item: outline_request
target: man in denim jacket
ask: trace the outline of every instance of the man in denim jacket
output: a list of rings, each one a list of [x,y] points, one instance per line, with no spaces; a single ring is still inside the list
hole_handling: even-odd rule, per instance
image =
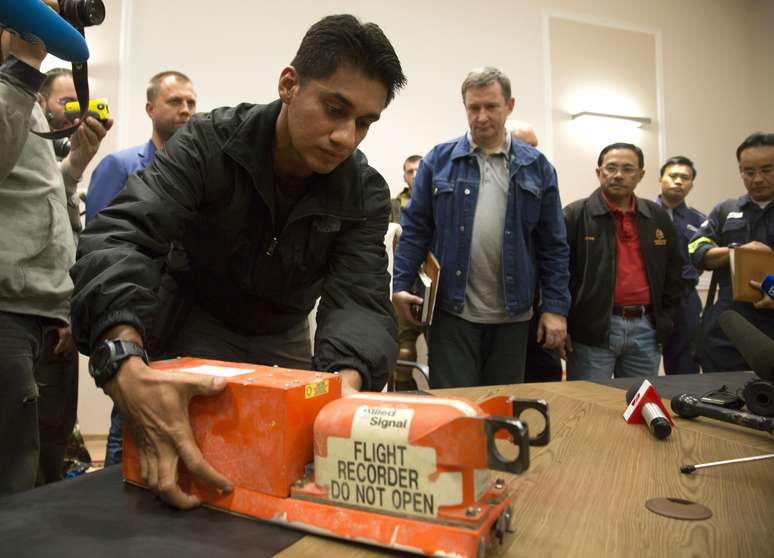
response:
[[[393,302],[406,319],[412,320],[410,306],[422,301],[409,291],[428,249],[438,258],[441,268],[435,312],[429,334],[430,385],[434,388],[518,383],[523,381],[528,328],[536,288],[541,288],[542,298],[538,338],[546,347],[563,349],[566,335],[566,317],[570,304],[568,281],[569,252],[554,168],[538,150],[510,137],[504,125],[515,104],[507,76],[493,67],[472,70],[461,86],[470,129],[467,134],[434,147],[422,161],[415,181],[411,201],[401,214],[402,235],[395,258]]]

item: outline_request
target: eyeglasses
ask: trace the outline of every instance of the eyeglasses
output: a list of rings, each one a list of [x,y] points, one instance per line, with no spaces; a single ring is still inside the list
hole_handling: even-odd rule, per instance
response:
[[[602,172],[609,177],[614,176],[620,172],[623,176],[633,176],[641,170],[636,167],[632,166],[628,166],[620,167],[613,165],[607,165],[601,168]]]
[[[56,99],[55,98],[55,102],[62,107],[63,107],[68,103],[77,101],[77,98],[69,97],[70,96],[67,96]]]
[[[753,169],[749,168],[740,171],[743,178],[749,180],[753,180],[759,172],[762,177],[766,179],[771,178],[774,174],[774,166],[768,165],[759,169]]]

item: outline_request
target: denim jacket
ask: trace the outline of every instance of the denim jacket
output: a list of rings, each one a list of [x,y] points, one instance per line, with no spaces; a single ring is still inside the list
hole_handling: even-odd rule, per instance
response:
[[[436,303],[440,309],[459,315],[463,308],[468,277],[471,241],[480,180],[480,171],[476,156],[465,134],[457,139],[438,145],[425,156],[417,172],[409,204],[401,212],[402,233],[395,258],[393,282],[394,292],[409,291],[420,265],[429,249],[439,259],[441,272]],[[508,201],[502,244],[502,261],[504,293],[507,313],[514,316],[529,310],[533,303],[537,285],[541,290],[541,311],[567,315],[570,306],[569,283],[569,253],[555,170],[542,153],[518,140],[512,140],[510,148]]]

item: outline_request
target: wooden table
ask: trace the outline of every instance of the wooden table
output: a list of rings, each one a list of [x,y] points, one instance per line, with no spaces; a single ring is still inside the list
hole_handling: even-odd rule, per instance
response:
[[[774,452],[774,437],[768,434],[707,419],[686,420],[678,418],[671,436],[664,441],[655,440],[644,425],[627,425],[621,416],[625,408],[623,390],[585,382],[562,382],[445,390],[437,393],[464,396],[477,402],[497,393],[546,400],[549,404],[552,440],[547,447],[531,449],[531,467],[525,474],[507,479],[515,490],[513,526],[517,529],[490,556],[720,556],[774,556],[774,460],[704,469],[687,476],[679,472],[680,464],[695,464]],[[279,553],[278,557],[345,558],[398,555],[388,551],[309,535]],[[645,500],[655,497],[673,497],[702,503],[711,509],[714,517],[703,521],[676,520],[656,515],[645,508]]]

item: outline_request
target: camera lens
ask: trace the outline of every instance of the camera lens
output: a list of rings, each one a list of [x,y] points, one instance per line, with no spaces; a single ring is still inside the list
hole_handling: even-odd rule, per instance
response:
[[[70,138],[61,138],[59,139],[53,140],[53,144],[55,155],[59,160],[63,159],[69,154],[71,146],[70,145]]]
[[[66,20],[76,27],[85,27],[99,25],[104,21],[105,15],[105,8],[102,0],[60,0],[60,13]]]

